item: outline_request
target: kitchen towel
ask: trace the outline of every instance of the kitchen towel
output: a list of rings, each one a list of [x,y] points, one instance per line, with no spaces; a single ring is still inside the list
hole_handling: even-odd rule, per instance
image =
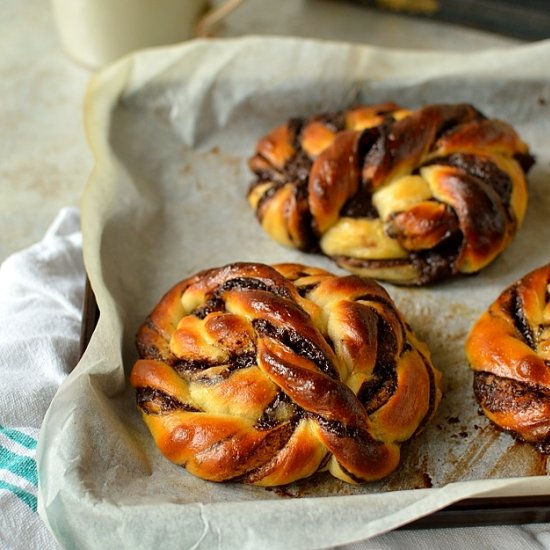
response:
[[[85,277],[82,256],[79,210],[67,207],[60,212],[40,242],[7,258],[0,267],[0,445],[0,549],[45,550],[58,547],[53,537],[46,528],[37,513],[37,474],[35,454],[39,430],[46,411],[59,385],[78,361],[79,338]]]

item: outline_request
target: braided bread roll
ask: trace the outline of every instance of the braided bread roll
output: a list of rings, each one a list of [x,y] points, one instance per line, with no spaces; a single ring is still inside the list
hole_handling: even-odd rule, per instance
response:
[[[527,146],[508,123],[487,118],[470,105],[430,105],[416,111],[406,111],[390,104],[373,125],[340,131],[330,136],[327,147],[308,147],[315,152],[309,169],[297,173],[294,166],[301,151],[294,143],[309,143],[307,129],[291,130],[291,125],[283,126],[259,141],[256,154],[249,162],[256,177],[249,190],[248,199],[265,231],[281,244],[312,252],[319,251],[332,258],[343,268],[360,275],[407,285],[422,285],[463,273],[475,273],[495,259],[509,243],[523,220],[527,202],[525,174],[533,162]]]
[[[384,289],[377,284],[354,276],[338,277],[320,269],[294,264],[269,265],[250,263],[237,263],[199,273],[175,285],[162,299],[136,334],[140,359],[134,364],[129,382],[136,388],[139,409],[158,447],[167,458],[197,476],[212,481],[231,480],[266,486],[283,485],[323,470],[349,483],[381,479],[399,466],[400,444],[418,433],[435,412],[440,400],[441,375],[431,364],[426,346],[418,341]]]
[[[474,372],[474,394],[484,413],[492,423],[517,438],[532,444],[541,452],[550,454],[550,264],[531,272],[505,290],[473,326],[466,342],[466,352],[469,363]]]
[[[263,227],[274,239],[285,245],[303,250],[312,250],[318,248],[318,236],[312,232],[310,208],[308,198],[308,182],[313,162],[322,153],[333,144],[337,135],[343,131],[355,132],[378,126],[386,120],[400,119],[408,116],[409,111],[391,102],[368,106],[362,106],[333,113],[324,113],[307,119],[295,118],[276,128],[258,141],[255,154],[249,161],[249,167],[258,177],[249,190],[248,199]],[[345,164],[347,159],[341,158],[341,169],[351,170]]]

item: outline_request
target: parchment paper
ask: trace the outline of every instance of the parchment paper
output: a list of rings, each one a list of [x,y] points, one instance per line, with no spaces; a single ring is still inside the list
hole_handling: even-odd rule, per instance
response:
[[[82,217],[85,263],[102,316],[84,357],[56,395],[44,423],[39,444],[40,512],[64,548],[87,548],[318,548],[351,542],[393,529],[466,497],[494,494],[521,495],[550,494],[546,459],[531,448],[494,429],[479,412],[471,391],[472,379],[463,351],[464,340],[473,322],[508,284],[550,259],[550,192],[550,42],[472,54],[401,51],[304,40],[248,37],[243,39],[200,42],[136,54],[100,72],[92,81],[86,101],[86,128],[97,164],[83,194]],[[236,261],[300,261],[340,272],[328,259],[282,248],[262,232],[244,198],[251,178],[246,163],[259,136],[290,117],[340,109],[355,103],[374,103],[388,99],[412,108],[431,102],[470,102],[488,115],[512,122],[538,159],[529,176],[530,199],[525,224],[510,247],[481,274],[418,290],[385,285],[418,335],[429,344],[435,364],[445,375],[445,395],[436,417],[422,435],[402,448],[402,467],[385,481],[359,486],[348,485],[322,474],[282,489],[270,490],[233,484],[214,484],[197,479],[161,457],[140,417],[126,379],[136,357],[133,334],[169,286],[201,269]]]

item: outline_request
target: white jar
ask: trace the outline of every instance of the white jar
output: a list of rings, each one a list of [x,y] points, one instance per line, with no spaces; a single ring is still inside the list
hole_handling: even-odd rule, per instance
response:
[[[128,53],[139,49],[181,42],[195,36],[196,25],[206,16],[210,22],[223,17],[238,5],[240,1],[231,0],[212,11],[208,12],[209,0],[51,0],[60,38],[63,48],[69,57],[86,67],[96,69],[115,60]]]

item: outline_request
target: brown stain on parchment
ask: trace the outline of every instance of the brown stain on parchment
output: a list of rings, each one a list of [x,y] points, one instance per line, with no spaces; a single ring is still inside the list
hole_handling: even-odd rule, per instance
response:
[[[512,477],[520,475],[525,477],[543,475],[547,475],[547,457],[528,444],[511,440],[511,445],[505,449],[490,469],[486,471],[485,479],[492,479]],[[440,480],[442,484],[450,483],[462,478],[467,478],[472,466],[484,460],[487,454],[503,435],[494,425],[489,424],[482,428],[476,426],[477,433],[461,456],[457,458],[449,457],[449,462],[454,464],[453,469]],[[518,465],[522,467],[518,472]]]
[[[191,172],[192,172],[192,167],[189,163],[185,163],[180,169],[180,174],[185,177],[186,176]]]
[[[479,312],[459,302],[451,302],[442,304],[438,301],[422,304],[422,298],[417,296],[415,288],[406,293],[401,289],[400,294],[396,294],[394,298],[399,308],[412,326],[413,330],[418,337],[435,349],[450,345],[462,346],[473,322],[478,317]],[[463,319],[462,323],[450,323],[450,320]]]
[[[511,477],[517,475],[517,465],[521,463],[524,469],[521,475],[530,476],[547,475],[548,456],[538,452],[535,448],[526,443],[515,441],[513,445],[502,456],[488,473],[489,477]]]
[[[383,491],[389,491],[409,489],[431,488],[433,485],[432,476],[428,470],[428,457],[424,455],[418,456],[418,449],[410,449],[411,452],[410,457],[417,457],[414,461],[405,459],[397,471],[386,479],[382,487]]]
[[[344,496],[363,493],[363,486],[348,484],[335,478],[327,472],[318,472],[312,476],[295,482],[285,486],[271,487],[265,487],[265,491],[272,492],[282,498],[300,498],[322,496]]]
[[[223,150],[216,146],[214,146],[203,154],[206,161],[210,161],[223,166],[224,171],[228,170],[231,171],[231,176],[236,178],[243,164],[243,158],[237,155],[231,154]],[[250,174],[249,178],[252,178],[252,174]],[[243,196],[243,200],[245,200],[246,196]]]
[[[229,181],[239,181],[242,167],[242,157],[223,152],[219,147],[215,146],[208,150],[198,153],[195,152],[196,158],[189,159],[189,148],[182,148],[182,163],[178,170],[179,174],[183,180],[191,180],[198,191],[204,194],[209,193],[210,187],[201,180],[200,171],[194,174],[194,165],[195,163],[203,167],[205,166],[216,167],[217,176],[221,184],[224,185]],[[246,194],[243,192],[242,196],[243,200],[243,204],[246,204]]]
[[[441,480],[442,485],[456,481],[466,476],[468,472],[472,470],[472,465],[484,459],[484,457],[494,444],[496,444],[500,434],[489,425],[484,428],[481,428],[473,438],[462,456],[458,457],[449,457],[449,463],[455,464],[452,470],[444,476]]]

